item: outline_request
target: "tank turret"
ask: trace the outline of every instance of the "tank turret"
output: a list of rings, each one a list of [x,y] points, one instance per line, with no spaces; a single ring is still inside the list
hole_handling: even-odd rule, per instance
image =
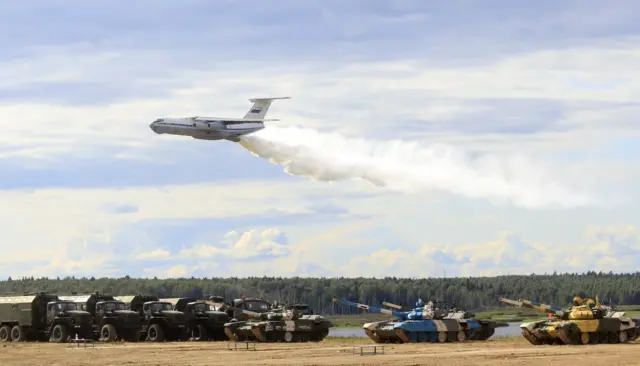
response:
[[[635,340],[638,336],[638,327],[636,320],[625,316],[623,312],[614,311],[611,306],[602,306],[597,296],[595,301],[589,298],[584,299],[576,295],[573,299],[573,304],[568,310],[546,304],[521,299],[517,301],[505,298],[499,298],[501,302],[550,314],[550,319],[521,324],[522,334],[529,342],[535,345],[550,344],[584,344],[607,343],[624,343]]]

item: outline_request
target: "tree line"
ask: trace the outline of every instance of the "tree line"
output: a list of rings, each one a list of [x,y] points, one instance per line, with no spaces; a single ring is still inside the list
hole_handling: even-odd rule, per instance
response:
[[[214,295],[223,296],[227,301],[244,296],[257,297],[291,303],[302,302],[309,304],[318,312],[329,315],[350,314],[360,311],[332,303],[333,296],[379,307],[385,301],[406,306],[413,306],[418,298],[442,302],[448,305],[475,311],[499,307],[498,297],[527,299],[566,307],[574,296],[591,297],[599,296],[602,303],[616,305],[640,305],[640,272],[623,274],[587,272],[582,274],[514,275],[491,277],[423,278],[344,278],[273,277],[223,278],[180,278],[160,279],[132,278],[128,276],[120,278],[39,278],[29,277],[0,281],[0,293],[18,295],[25,293],[44,292],[64,294],[99,291],[106,294],[121,295],[150,294],[161,298],[184,297],[207,298]]]

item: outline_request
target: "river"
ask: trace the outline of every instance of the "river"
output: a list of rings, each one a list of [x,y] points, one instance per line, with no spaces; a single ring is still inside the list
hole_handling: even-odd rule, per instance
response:
[[[328,336],[333,337],[366,337],[363,328],[331,328]],[[510,322],[508,327],[496,328],[494,336],[492,338],[496,337],[513,336],[521,336],[520,322]]]

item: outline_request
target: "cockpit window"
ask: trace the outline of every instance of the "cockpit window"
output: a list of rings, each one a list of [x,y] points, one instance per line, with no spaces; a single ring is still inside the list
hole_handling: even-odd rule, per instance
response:
[[[257,311],[265,311],[269,310],[269,305],[267,302],[263,301],[245,301],[245,306],[246,310],[259,312]]]
[[[202,303],[199,303],[194,305],[194,311],[197,312],[204,312],[208,310],[208,306],[206,304]]]
[[[55,304],[55,309],[58,311],[64,311],[77,310],[77,304],[72,302],[61,302]]]
[[[153,312],[165,311],[169,310],[173,310],[171,303],[152,303],[150,309]]]

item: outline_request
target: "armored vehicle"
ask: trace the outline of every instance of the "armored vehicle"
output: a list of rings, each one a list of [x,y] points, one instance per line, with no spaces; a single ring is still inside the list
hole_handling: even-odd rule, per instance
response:
[[[160,301],[157,296],[137,295],[135,296],[123,296],[115,297],[115,299],[124,302],[130,310],[137,311],[141,319],[141,337],[153,342],[162,342],[166,340],[187,340],[186,317],[184,313],[173,310],[173,306],[170,302]]]
[[[224,311],[219,311],[211,310],[209,305],[204,301],[189,297],[185,298],[161,299],[173,304],[175,310],[185,313],[187,325],[187,333],[190,339],[195,341],[226,340],[227,337],[224,331],[224,324],[230,321],[229,315]]]
[[[78,310],[77,305],[73,302],[60,300],[57,295],[41,293],[21,296],[10,296],[0,297],[0,342],[35,340],[48,340],[52,342],[67,342],[72,335],[81,338],[93,338],[91,314],[85,311]]]
[[[225,325],[225,332],[230,340],[254,340],[262,342],[275,342],[282,341],[291,342],[322,341],[328,334],[333,324],[325,318],[319,315],[313,315],[311,310],[306,304],[286,305],[273,307],[267,302],[262,299],[263,303],[257,306],[257,303],[251,304],[263,311],[259,312],[243,309],[233,309],[249,319],[240,321],[235,319]]]
[[[625,343],[635,341],[638,337],[638,320],[627,317],[623,312],[618,312],[609,306],[602,306],[596,296],[596,302],[591,299],[582,299],[576,295],[572,308],[565,309],[522,299],[517,301],[505,298],[500,298],[501,302],[520,307],[527,308],[550,314],[550,319],[523,323],[521,325],[522,335],[533,345],[553,344],[562,345],[592,344],[603,343]]]
[[[121,340],[135,342],[139,341],[141,337],[140,323],[140,316],[136,311],[127,310],[124,302],[115,300],[113,296],[97,292],[89,294],[78,294],[59,296],[61,300],[71,301],[76,303],[82,310],[86,310],[92,315],[93,321],[93,328],[94,338],[106,342]]]
[[[508,327],[507,323],[473,319],[475,314],[463,311],[442,310],[433,306],[433,301],[426,304],[420,299],[416,304],[416,308],[409,311],[401,311],[379,308],[349,301],[342,299],[334,298],[333,301],[364,310],[386,314],[394,316],[396,320],[391,320],[367,323],[363,327],[366,335],[377,343],[405,343],[428,342],[458,342],[482,340],[486,340],[494,335],[496,327]],[[395,308],[402,308],[397,305],[384,303]]]

